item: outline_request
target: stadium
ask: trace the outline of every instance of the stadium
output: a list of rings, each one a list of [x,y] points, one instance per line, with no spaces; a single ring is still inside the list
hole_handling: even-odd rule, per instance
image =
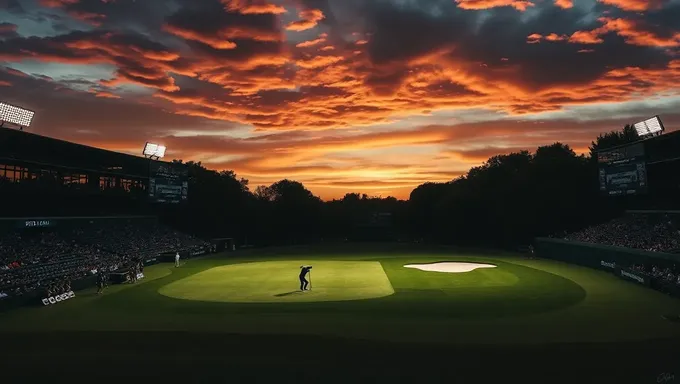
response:
[[[140,157],[70,143],[14,129],[0,128],[0,171],[3,202],[0,283],[0,330],[3,348],[0,355],[7,377],[75,380],[104,378],[208,381],[347,382],[351,381],[496,382],[521,377],[524,382],[670,382],[679,374],[680,310],[680,277],[676,268],[680,246],[677,210],[619,210],[624,207],[672,201],[678,176],[666,177],[677,166],[674,153],[680,139],[676,133],[642,132],[638,141],[599,153],[600,197],[619,209],[616,215],[561,236],[536,236],[519,248],[441,242],[400,226],[390,213],[371,210],[352,223],[333,219],[328,227],[318,228],[302,203],[278,206],[275,214],[251,222],[225,223],[222,209],[211,200],[202,207],[212,189],[197,181],[220,176],[192,164],[162,161],[157,145]],[[312,266],[305,275],[300,268]]]

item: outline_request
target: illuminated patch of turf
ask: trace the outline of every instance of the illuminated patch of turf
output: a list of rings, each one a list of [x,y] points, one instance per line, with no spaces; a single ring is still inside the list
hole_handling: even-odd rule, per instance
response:
[[[246,263],[216,267],[179,280],[163,287],[158,291],[163,295],[181,299],[218,302],[246,302],[261,303],[343,301],[377,298],[392,295],[394,290],[380,263],[376,261],[298,261],[277,261]],[[312,290],[303,292],[299,290],[298,268],[302,265],[313,265],[311,276]]]

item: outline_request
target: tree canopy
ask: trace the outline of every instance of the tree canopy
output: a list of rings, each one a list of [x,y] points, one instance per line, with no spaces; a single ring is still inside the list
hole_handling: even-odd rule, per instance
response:
[[[242,242],[287,244],[324,239],[339,239],[370,238],[371,231],[379,232],[383,240],[386,226],[390,228],[390,239],[421,240],[468,245],[479,244],[510,246],[529,242],[533,237],[573,230],[607,217],[615,212],[617,207],[600,198],[597,181],[597,166],[592,160],[594,152],[638,140],[634,128],[628,124],[624,129],[599,135],[592,143],[590,156],[579,155],[568,145],[559,142],[539,147],[533,153],[525,150],[513,153],[493,156],[481,165],[471,169],[466,174],[448,182],[439,183],[427,182],[415,187],[407,201],[350,193],[339,199],[323,202],[299,182],[286,179],[250,191],[247,180],[240,179],[231,171],[216,172],[205,169],[200,163],[190,163],[190,198],[182,216],[186,226],[198,231],[240,237]]]
[[[267,186],[250,187],[249,182],[230,170],[217,171],[208,169],[199,162],[187,162],[189,177],[188,201],[175,205],[147,205],[144,189],[107,190],[101,195],[92,195],[76,184],[55,189],[54,182],[42,177],[20,183],[6,183],[0,178],[3,191],[14,194],[16,203],[6,209],[7,215],[22,215],[71,214],[152,213],[184,231],[205,237],[234,237],[238,244],[293,244],[314,241],[343,240],[419,240],[466,245],[485,245],[512,246],[529,242],[534,237],[578,229],[582,226],[608,218],[620,208],[616,200],[604,199],[599,194],[597,165],[594,159],[594,152],[638,140],[634,128],[628,124],[624,129],[599,135],[591,144],[589,156],[579,155],[568,145],[559,142],[537,148],[535,152],[524,151],[494,156],[455,179],[442,183],[426,182],[416,187],[405,202],[389,196],[385,198],[350,192],[342,198],[324,202],[298,181],[284,179]]]

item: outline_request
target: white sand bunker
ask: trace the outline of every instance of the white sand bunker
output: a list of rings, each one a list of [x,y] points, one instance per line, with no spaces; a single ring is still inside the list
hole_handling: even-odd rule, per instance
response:
[[[424,271],[440,272],[451,273],[460,273],[469,272],[479,268],[496,268],[496,265],[476,263],[458,262],[438,262],[440,263],[424,264],[414,264],[404,265],[405,268],[411,268],[418,269]]]

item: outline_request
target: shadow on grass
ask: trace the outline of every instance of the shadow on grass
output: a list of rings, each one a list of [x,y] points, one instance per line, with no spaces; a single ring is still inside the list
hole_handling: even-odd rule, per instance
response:
[[[302,294],[304,292],[297,290],[293,291],[292,291],[284,293],[273,295],[276,297],[284,297],[298,294]]]

